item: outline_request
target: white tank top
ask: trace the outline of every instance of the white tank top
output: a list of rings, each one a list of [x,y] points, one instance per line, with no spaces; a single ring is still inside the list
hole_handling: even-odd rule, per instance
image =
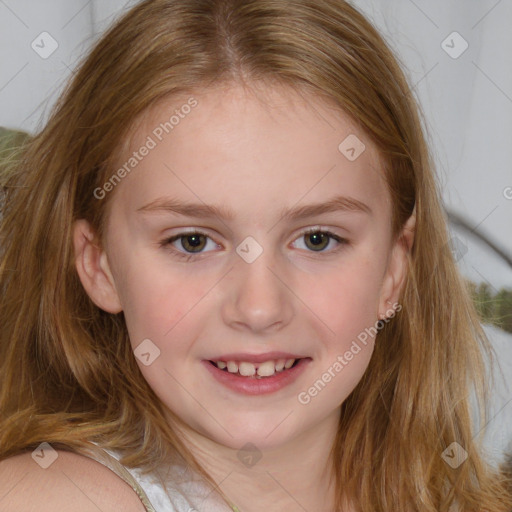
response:
[[[156,474],[143,474],[139,468],[129,468],[122,465],[119,461],[121,457],[118,452],[100,447],[97,443],[93,443],[98,448],[89,450],[83,449],[80,453],[99,462],[110,469],[132,487],[139,497],[147,512],[238,512],[238,508],[228,506],[212,488],[206,483],[202,477],[186,467],[175,465],[170,467],[164,484]]]

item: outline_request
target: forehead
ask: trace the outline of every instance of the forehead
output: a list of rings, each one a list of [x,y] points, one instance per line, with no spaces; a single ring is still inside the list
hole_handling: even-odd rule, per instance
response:
[[[262,222],[286,206],[319,202],[328,197],[344,194],[366,203],[379,215],[390,215],[390,203],[379,153],[362,129],[345,113],[317,97],[283,86],[262,86],[247,88],[235,84],[167,98],[147,110],[135,125],[117,164],[123,165],[145,146],[152,148],[142,157],[138,155],[136,165],[115,192],[128,208],[139,206],[167,194],[198,203],[224,205],[242,218],[251,219],[256,213]]]

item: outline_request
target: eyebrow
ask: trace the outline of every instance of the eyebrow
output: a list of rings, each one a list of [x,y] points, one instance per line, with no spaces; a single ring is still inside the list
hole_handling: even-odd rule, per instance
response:
[[[147,213],[152,212],[167,212],[189,217],[204,218],[218,217],[224,220],[234,220],[236,216],[233,211],[223,206],[219,206],[194,203],[189,203],[170,197],[161,197],[137,209],[137,212]],[[372,215],[373,213],[370,207],[364,203],[354,198],[343,196],[336,196],[324,202],[295,207],[290,209],[286,209],[281,210],[280,215],[281,220],[303,219],[327,213],[340,212],[349,212],[364,213]]]

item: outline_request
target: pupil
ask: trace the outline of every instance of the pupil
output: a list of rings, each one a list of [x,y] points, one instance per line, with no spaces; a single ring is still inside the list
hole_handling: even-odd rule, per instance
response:
[[[191,246],[192,248],[196,248],[201,246],[201,242],[200,237],[201,239],[202,235],[189,235],[185,237],[185,248],[187,248],[186,246]],[[191,239],[193,241],[190,243]]]
[[[317,233],[312,233],[308,235],[308,238],[312,244],[313,248],[317,248],[323,243],[325,243],[326,236],[324,233],[316,232]]]
[[[319,240],[319,234],[317,233],[315,233],[311,235],[312,238],[318,242],[312,242],[316,245],[317,243],[321,243],[321,240]]]

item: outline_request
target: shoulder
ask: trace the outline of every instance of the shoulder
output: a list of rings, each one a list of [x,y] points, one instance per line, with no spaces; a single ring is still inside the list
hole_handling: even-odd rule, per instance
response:
[[[0,509],[15,512],[27,511],[50,512],[57,510],[79,512],[96,512],[100,510],[105,512],[121,510],[129,512],[144,512],[145,508],[134,490],[111,470],[100,463],[88,457],[63,450],[56,450],[57,458],[45,469],[34,460],[31,451],[0,461]]]

